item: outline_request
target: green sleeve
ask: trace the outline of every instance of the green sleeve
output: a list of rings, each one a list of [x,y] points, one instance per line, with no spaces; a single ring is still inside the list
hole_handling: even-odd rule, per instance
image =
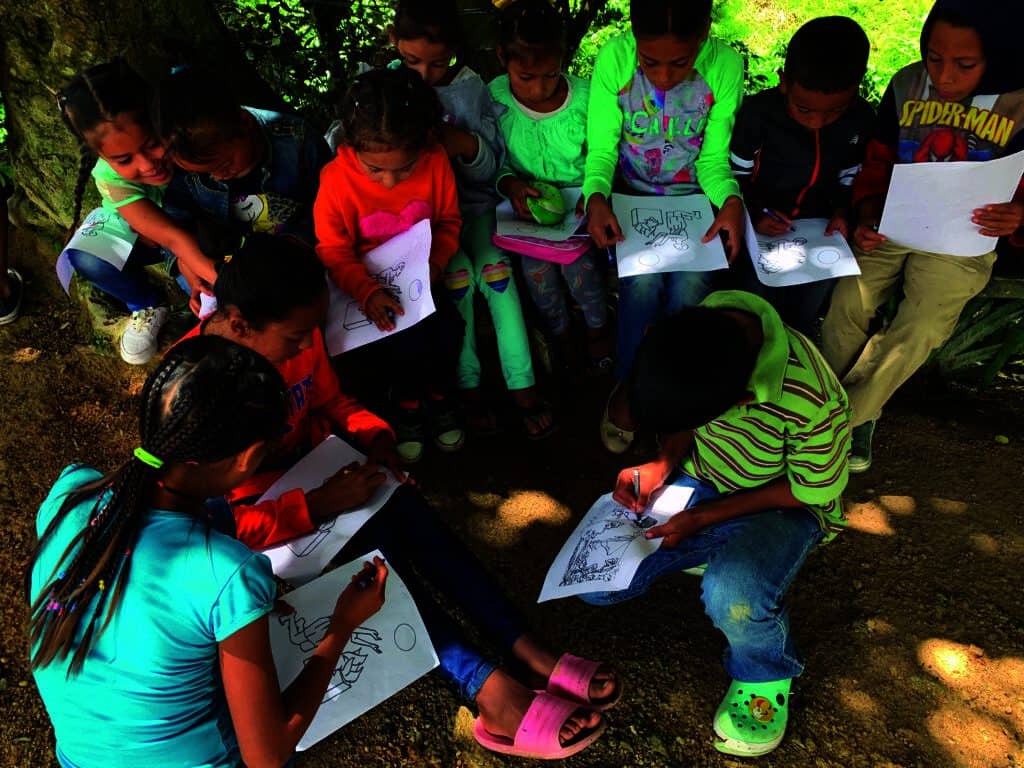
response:
[[[597,58],[591,81],[587,125],[587,154],[583,187],[583,196],[586,201],[594,192],[610,197],[614,177],[618,162],[618,148],[622,132],[623,114],[618,101],[618,95],[624,84],[628,82],[636,62],[635,40],[630,33],[613,39],[602,49]]]
[[[512,130],[514,123],[510,103],[511,95],[507,75],[500,75],[491,81],[488,86],[499,130],[502,135],[506,149],[504,161],[497,171],[494,182],[496,191],[501,194],[497,187],[504,177],[518,175],[516,170],[512,165],[512,143],[513,139]]]
[[[739,53],[720,41],[710,37],[703,48],[696,64],[698,70],[711,87],[714,100],[705,130],[704,142],[695,163],[698,182],[712,204],[719,208],[730,195],[741,196],[740,188],[731,171],[729,155],[729,149],[736,113],[743,97],[743,60]]]

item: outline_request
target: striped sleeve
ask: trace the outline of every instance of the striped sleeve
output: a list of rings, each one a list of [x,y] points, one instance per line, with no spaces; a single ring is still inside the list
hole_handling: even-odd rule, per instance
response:
[[[850,433],[847,409],[843,400],[831,399],[822,404],[816,415],[791,433],[786,442],[786,470],[793,496],[802,502],[811,505],[827,504],[838,498],[846,486],[848,479],[848,455],[850,447]]]

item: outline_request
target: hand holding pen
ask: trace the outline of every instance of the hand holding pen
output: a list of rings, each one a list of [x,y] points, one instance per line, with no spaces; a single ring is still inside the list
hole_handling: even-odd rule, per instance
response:
[[[639,518],[650,503],[650,497],[653,492],[663,485],[673,468],[661,462],[656,461],[634,467],[624,469],[619,472],[613,494],[613,498],[616,502],[632,512]]]

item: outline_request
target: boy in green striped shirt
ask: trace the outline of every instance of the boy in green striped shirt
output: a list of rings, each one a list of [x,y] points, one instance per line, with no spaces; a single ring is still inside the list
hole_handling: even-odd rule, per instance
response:
[[[849,408],[845,393],[821,355],[805,337],[784,325],[770,304],[747,292],[731,291],[711,294],[700,306],[685,309],[653,327],[642,343],[630,376],[628,394],[634,418],[663,434],[660,455],[652,462],[620,472],[614,499],[633,510],[644,510],[652,493],[681,468],[683,474],[675,483],[694,490],[684,510],[644,534],[649,538],[664,537],[660,548],[644,560],[627,589],[581,596],[592,604],[610,604],[643,594],[660,575],[705,565],[701,594],[707,614],[729,641],[723,662],[733,681],[715,716],[716,747],[726,753],[750,756],[768,753],[781,742],[787,724],[790,683],[803,669],[790,635],[784,593],[813,546],[832,537],[844,524],[840,497],[848,478]],[[634,494],[634,470],[639,470],[639,496]]]

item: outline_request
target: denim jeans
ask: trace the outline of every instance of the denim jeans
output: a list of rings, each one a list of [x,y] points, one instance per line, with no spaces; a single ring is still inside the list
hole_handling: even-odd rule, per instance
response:
[[[796,677],[804,670],[790,635],[788,615],[784,602],[785,592],[811,550],[822,538],[823,532],[817,518],[806,508],[765,510],[707,527],[671,548],[662,547],[643,560],[630,585],[625,590],[580,595],[585,602],[596,605],[614,604],[641,595],[661,576],[707,563],[702,580],[702,599],[706,612],[716,627],[725,634],[728,644],[724,657],[725,670],[735,680],[757,683]],[[696,489],[687,507],[721,496],[713,487],[683,475],[676,483]]]
[[[121,270],[93,253],[75,248],[71,248],[66,251],[70,264],[80,277],[111,296],[124,303],[131,312],[167,303],[166,299],[150,284],[145,272],[145,267],[166,261],[164,255],[157,249],[136,244]]]
[[[474,701],[484,682],[497,666],[469,641],[461,628],[424,588],[423,581],[460,607],[469,620],[503,652],[509,652],[516,640],[527,632],[526,622],[519,610],[513,605],[475,557],[437,516],[417,490],[409,485],[397,490],[385,506],[359,530],[335,559],[344,563],[377,547],[384,554],[390,568],[400,575],[414,598],[439,658],[441,671],[454,682],[467,700]]]
[[[670,272],[635,276],[620,279],[619,286],[616,375],[621,382],[628,378],[637,349],[647,329],[659,319],[672,314],[683,308],[699,304],[710,292],[714,272]]]

